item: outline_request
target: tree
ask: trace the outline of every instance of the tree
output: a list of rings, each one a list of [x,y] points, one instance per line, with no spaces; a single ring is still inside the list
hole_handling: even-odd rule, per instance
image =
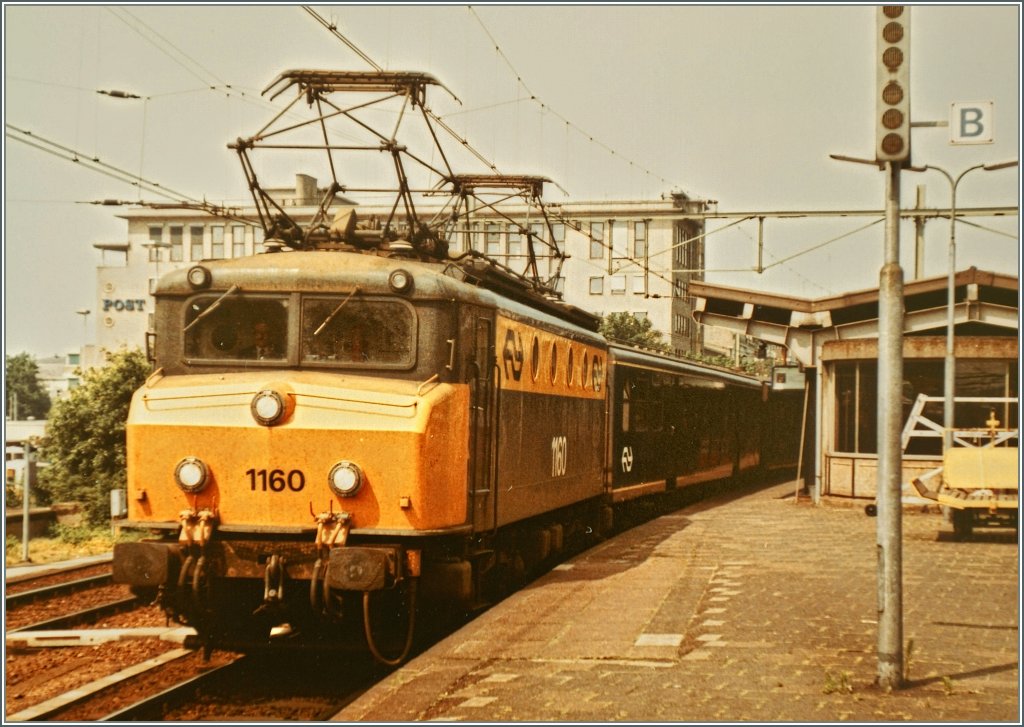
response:
[[[42,456],[50,465],[40,473],[39,490],[48,501],[77,501],[83,503],[89,521],[97,524],[109,521],[109,491],[125,487],[126,451],[125,427],[131,396],[145,381],[151,370],[142,350],[136,349],[107,353],[107,366],[88,370],[83,375],[82,384],[71,391],[69,395],[55,404],[50,416],[42,449]]]
[[[24,352],[13,356],[5,356],[6,399],[6,415],[14,419],[25,419],[30,418],[45,419],[49,413],[51,402],[49,395],[39,380],[39,368],[34,357]]]
[[[627,312],[609,314],[602,319],[599,331],[608,339],[615,342],[646,349],[661,353],[667,353],[671,352],[671,346],[662,340],[662,333],[652,329],[652,323],[648,318],[640,319]]]

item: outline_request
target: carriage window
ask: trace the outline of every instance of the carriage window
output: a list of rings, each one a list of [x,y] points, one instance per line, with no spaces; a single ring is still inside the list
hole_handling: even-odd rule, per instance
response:
[[[416,321],[412,307],[401,301],[363,299],[349,295],[327,298],[305,298],[302,309],[301,359],[303,363],[348,366],[382,366],[405,367],[414,364]]]
[[[184,334],[186,356],[191,358],[236,360],[240,359],[282,361],[287,358],[287,341],[288,301],[283,298],[266,297],[252,298],[236,292],[222,295],[206,295],[192,299],[187,308]]]

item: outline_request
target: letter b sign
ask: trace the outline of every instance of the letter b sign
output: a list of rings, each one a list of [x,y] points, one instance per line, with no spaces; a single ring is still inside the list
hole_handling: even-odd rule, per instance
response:
[[[949,124],[951,135],[950,144],[987,144],[993,142],[993,102],[958,102],[951,104],[951,111]]]

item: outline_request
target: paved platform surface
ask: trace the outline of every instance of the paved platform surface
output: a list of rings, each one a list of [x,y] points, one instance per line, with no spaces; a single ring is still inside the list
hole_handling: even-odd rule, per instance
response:
[[[595,721],[1020,722],[1019,635],[1019,547],[1013,530],[977,530],[971,542],[953,542],[951,528],[936,511],[907,510],[903,519],[903,598],[906,683],[889,693],[877,686],[876,519],[865,516],[862,505],[795,501],[791,483],[706,502],[662,517],[601,544],[547,574],[407,664],[335,716],[335,721]]]

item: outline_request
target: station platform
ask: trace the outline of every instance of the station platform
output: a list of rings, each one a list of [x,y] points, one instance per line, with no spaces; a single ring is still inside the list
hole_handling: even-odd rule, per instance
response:
[[[397,670],[335,716],[334,721],[367,722],[443,721],[678,722],[1020,722],[1019,548],[1014,530],[977,530],[970,542],[953,541],[951,527],[935,509],[907,508],[902,522],[904,686],[888,691],[878,687],[876,551],[877,520],[866,516],[861,502],[828,502],[816,506],[787,483],[706,501],[643,524],[559,566]]]

